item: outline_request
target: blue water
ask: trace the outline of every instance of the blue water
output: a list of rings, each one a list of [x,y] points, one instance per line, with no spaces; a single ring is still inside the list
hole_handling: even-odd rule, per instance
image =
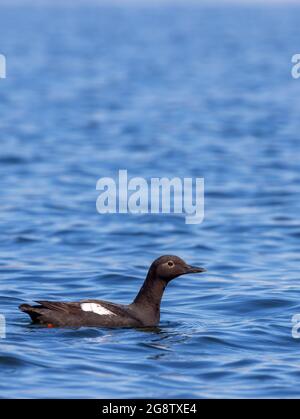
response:
[[[300,312],[300,203],[300,142],[300,81],[291,78],[291,56],[299,51],[299,7],[193,6],[186,2],[184,6],[156,6],[0,7],[0,52],[7,56],[7,79],[0,81],[0,310],[7,320],[7,339],[0,339],[0,397],[84,397],[93,398],[116,397],[299,397],[300,371],[299,355],[300,341],[292,338],[292,316]],[[30,325],[29,318],[18,310],[18,304],[38,299],[71,300],[97,298],[126,303],[132,300],[141,284],[151,261],[160,254],[178,254],[190,263],[206,267],[208,274],[178,278],[168,288],[163,301],[160,327],[155,330],[65,329],[44,329]],[[205,177],[205,221],[198,225],[186,225],[182,215],[98,215],[95,205],[98,194],[95,188],[97,180],[104,176],[116,177],[119,169],[127,169],[129,177]]]

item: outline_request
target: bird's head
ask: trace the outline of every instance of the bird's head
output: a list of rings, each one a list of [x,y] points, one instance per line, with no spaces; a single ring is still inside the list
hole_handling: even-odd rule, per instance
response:
[[[206,271],[205,268],[188,265],[185,261],[180,258],[176,256],[170,255],[164,255],[155,260],[152,264],[148,272],[152,274],[150,275],[168,282],[177,277],[183,275],[191,273],[201,273]]]

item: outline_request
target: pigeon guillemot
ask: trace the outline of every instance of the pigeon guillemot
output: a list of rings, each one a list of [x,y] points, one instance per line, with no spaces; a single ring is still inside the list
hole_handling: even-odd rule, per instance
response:
[[[39,324],[50,327],[79,327],[83,326],[106,327],[152,327],[158,325],[160,318],[160,306],[163,293],[168,283],[173,279],[184,274],[205,272],[205,269],[188,265],[180,257],[167,255],[160,257],[154,261],[150,267],[146,278],[139,292],[132,303],[128,305],[122,305],[100,300],[84,300],[77,302],[63,302],[37,301],[38,305],[31,306],[27,304],[23,304],[18,308],[30,316],[33,322]]]

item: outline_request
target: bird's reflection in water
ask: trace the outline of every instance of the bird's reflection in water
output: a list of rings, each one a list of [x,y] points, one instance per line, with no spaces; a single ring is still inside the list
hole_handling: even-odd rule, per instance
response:
[[[139,346],[151,349],[156,351],[154,354],[153,352],[146,358],[151,359],[158,360],[164,357],[168,356],[168,353],[175,351],[175,345],[184,343],[192,337],[187,333],[186,328],[181,325],[176,324],[176,325],[168,323],[160,327],[150,328],[142,330],[145,332],[151,332],[150,339],[146,339],[142,342],[139,342]],[[192,335],[195,333],[191,330]],[[146,335],[145,338],[149,338]],[[161,353],[157,353],[158,350]]]

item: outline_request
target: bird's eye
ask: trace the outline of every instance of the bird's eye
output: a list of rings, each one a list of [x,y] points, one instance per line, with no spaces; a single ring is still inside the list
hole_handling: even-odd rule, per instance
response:
[[[174,262],[173,261],[169,261],[168,264],[169,267],[173,267],[174,266]]]

